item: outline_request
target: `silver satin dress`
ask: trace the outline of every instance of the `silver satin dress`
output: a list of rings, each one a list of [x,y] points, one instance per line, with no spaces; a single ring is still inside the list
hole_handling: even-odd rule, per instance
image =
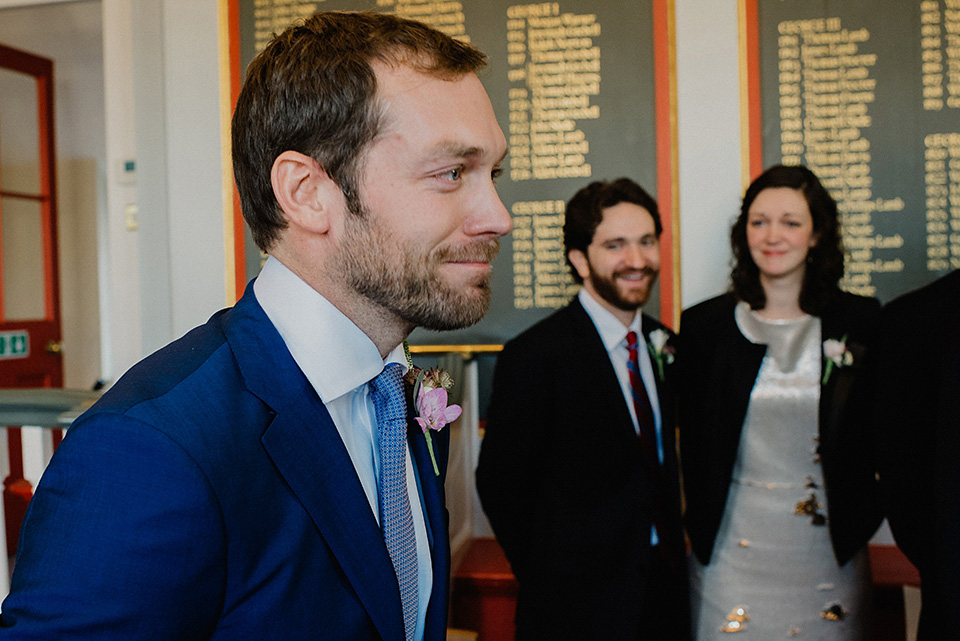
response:
[[[816,456],[821,366],[821,331],[819,318],[808,316],[785,320],[766,320],[741,301],[735,311],[738,328],[749,341],[768,345],[748,406],[724,514],[709,566],[701,566],[694,558],[691,564],[694,627],[697,641],[743,639],[860,640],[867,625],[870,582],[868,561],[864,550],[842,568],[838,566],[833,553],[826,523],[827,509],[822,470]]]

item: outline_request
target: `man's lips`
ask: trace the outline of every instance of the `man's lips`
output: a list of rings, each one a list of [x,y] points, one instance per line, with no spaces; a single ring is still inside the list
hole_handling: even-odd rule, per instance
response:
[[[499,251],[499,241],[489,241],[458,248],[449,248],[442,251],[439,257],[443,263],[462,264],[489,265],[497,255]]]
[[[614,278],[621,280],[637,283],[642,282],[645,280],[651,279],[654,275],[650,270],[630,270],[628,271],[621,271],[614,274]]]
[[[490,262],[485,260],[448,260],[443,264],[460,267],[471,268],[479,270],[490,270],[492,266]]]

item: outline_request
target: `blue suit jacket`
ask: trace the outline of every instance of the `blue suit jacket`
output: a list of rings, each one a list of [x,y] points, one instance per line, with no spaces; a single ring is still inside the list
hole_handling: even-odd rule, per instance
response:
[[[404,639],[403,619],[397,582],[381,533],[348,455],[328,413],[249,289],[239,303],[138,364],[72,426],[39,484],[23,526],[11,593],[2,605],[0,639],[314,639]],[[448,527],[443,488],[447,449],[446,438],[435,439],[441,476],[435,477],[422,433],[414,427],[409,436],[418,475],[433,562],[434,584],[427,614],[426,640],[439,641],[445,637],[449,567]]]

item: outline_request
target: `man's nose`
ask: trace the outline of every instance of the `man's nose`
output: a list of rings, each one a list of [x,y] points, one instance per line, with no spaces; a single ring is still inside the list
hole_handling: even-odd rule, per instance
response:
[[[490,188],[480,198],[476,208],[468,221],[466,232],[470,235],[485,235],[499,237],[510,233],[513,227],[512,219],[510,215],[496,191],[495,187],[491,184]]]
[[[626,245],[625,254],[625,260],[629,267],[640,268],[646,267],[649,263],[648,257],[639,244],[635,243],[630,243]]]

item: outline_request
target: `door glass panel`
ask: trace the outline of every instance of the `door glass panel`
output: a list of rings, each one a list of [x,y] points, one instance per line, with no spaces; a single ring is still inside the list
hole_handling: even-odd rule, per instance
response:
[[[36,80],[33,76],[0,69],[0,191],[26,193],[38,195],[41,189],[40,174],[37,91]]]
[[[4,316],[7,321],[41,320],[45,318],[43,221],[41,203],[19,198],[4,197],[0,201],[0,237],[2,241],[2,260]]]

